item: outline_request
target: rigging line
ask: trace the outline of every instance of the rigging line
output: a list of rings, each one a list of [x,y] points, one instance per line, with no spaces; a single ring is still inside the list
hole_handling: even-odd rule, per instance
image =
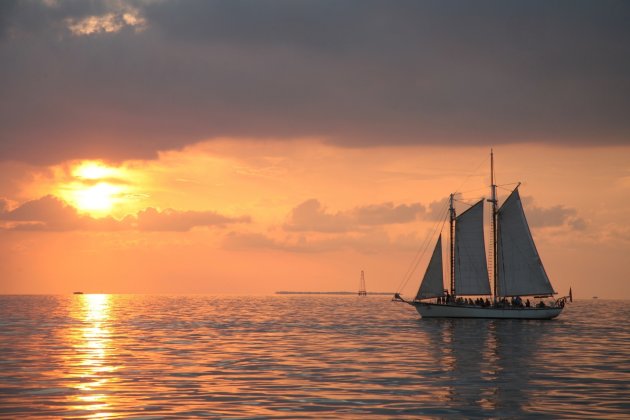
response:
[[[404,288],[417,268],[422,257],[423,257],[429,242],[428,238],[426,244],[419,249],[411,263],[397,290],[398,293]],[[471,176],[475,174],[482,165],[486,163],[491,158],[485,157],[475,168],[475,169],[468,174],[456,190],[457,191],[461,189],[466,183]],[[445,215],[440,230],[441,233],[446,219]],[[435,230],[433,234],[429,237],[432,237],[435,235]],[[420,254],[422,250],[422,254]]]
[[[405,288],[408,282],[417,268],[420,262],[423,258],[429,245],[437,230],[438,223],[436,223],[433,230],[425,239],[412,260],[396,290],[396,292],[401,292],[403,288]],[[442,231],[446,217],[447,211],[447,207],[448,203],[445,202],[442,210],[439,214],[441,215],[440,219],[443,220],[440,228],[440,232]]]
[[[408,282],[411,278],[413,274],[416,271],[419,264],[422,260],[422,258],[420,258],[416,260],[412,270],[409,274],[409,275],[405,280],[399,292],[406,287],[406,286]],[[442,232],[446,221],[446,217],[447,213],[443,218],[442,223],[440,227],[440,235]],[[433,242],[429,240],[426,244],[425,249],[423,250],[422,257],[427,252],[428,246]],[[430,238],[433,238],[437,232],[437,224],[436,227],[433,232],[430,236]]]
[[[456,202],[466,205],[470,207],[472,207],[478,202],[476,202],[472,204],[469,203],[465,201],[461,200],[454,199],[453,201]]]
[[[475,189],[472,190],[462,191],[455,193],[458,194],[463,195],[468,193],[475,192],[483,190],[487,190],[487,187],[484,187]]]
[[[490,158],[486,156],[477,166],[474,170],[469,173],[464,180],[456,190],[455,189],[456,192],[460,190],[466,183],[470,177],[474,175],[483,164],[486,164],[489,159]]]
[[[425,239],[426,243],[422,245],[415,257],[411,262],[409,267],[405,275],[405,278],[412,275],[415,268],[411,269],[417,259],[418,261],[418,256],[423,248],[425,251],[422,252],[426,252],[426,247],[429,245],[434,235],[435,235],[436,229],[439,224],[439,220],[445,219],[447,214],[448,208],[448,203],[446,200],[438,214],[439,215],[438,222],[434,224],[433,230]],[[423,255],[424,254],[420,255],[420,260]]]
[[[396,290],[396,292],[401,292],[406,285],[415,270],[414,266],[415,267],[423,257],[430,242],[435,232],[433,232],[427,236],[419,248],[414,257],[411,261],[405,273]],[[443,210],[440,214],[444,212]]]
[[[414,264],[407,276],[401,288],[401,290],[406,287],[408,282],[416,271],[418,267],[424,256],[429,248],[429,246],[432,242],[432,240],[436,235],[438,231],[437,227],[440,224],[435,224],[433,231],[430,235],[428,240],[425,245],[421,258],[416,259]],[[445,208],[442,213],[442,222],[439,228],[440,235],[443,231],[444,227],[448,214],[448,210],[449,209]]]
[[[501,189],[502,190],[509,192],[513,191],[512,189],[506,188],[502,186],[496,185],[496,187]],[[515,185],[519,183],[515,183],[513,184],[502,184],[505,185]]]

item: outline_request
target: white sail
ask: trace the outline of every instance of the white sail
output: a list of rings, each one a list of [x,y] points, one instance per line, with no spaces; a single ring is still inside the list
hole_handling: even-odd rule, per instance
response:
[[[456,218],[455,231],[455,294],[459,296],[468,295],[487,295],[491,294],[487,267],[484,238],[483,217],[483,200],[481,200]]]
[[[541,261],[529,229],[522,205],[518,189],[515,189],[502,205],[498,212],[497,253],[497,296],[551,295],[555,293]]]
[[[424,299],[442,296],[444,291],[443,282],[442,248],[441,243],[441,234],[437,242],[431,258],[417,294],[416,299]]]

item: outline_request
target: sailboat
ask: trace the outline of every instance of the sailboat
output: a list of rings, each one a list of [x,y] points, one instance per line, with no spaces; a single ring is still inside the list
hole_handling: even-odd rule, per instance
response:
[[[413,300],[405,300],[396,292],[394,300],[411,304],[423,318],[494,318],[517,319],[553,319],[561,313],[568,299],[572,302],[572,294],[554,300],[555,292],[537,251],[524,211],[519,192],[520,182],[499,208],[494,173],[494,156],[491,150],[491,198],[486,200],[492,204],[491,241],[491,258],[486,258],[484,235],[484,199],[479,201],[457,216],[453,203],[454,193],[449,196],[449,265],[450,289],[444,289],[443,278],[442,236],[440,233],[417,294]],[[492,267],[492,277],[489,276],[488,266]]]

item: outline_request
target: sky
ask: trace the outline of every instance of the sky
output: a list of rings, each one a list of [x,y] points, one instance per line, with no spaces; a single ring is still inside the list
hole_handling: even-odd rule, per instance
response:
[[[576,297],[630,298],[630,145],[630,3],[623,1],[183,1],[11,0],[0,2],[0,293],[68,293],[72,292],[268,294],[278,290],[356,290],[363,269],[368,291],[415,293],[428,259],[447,196],[458,191],[457,211],[489,195],[489,150],[493,148],[501,201],[519,181],[526,213],[543,263],[556,290],[563,296],[571,286]]]

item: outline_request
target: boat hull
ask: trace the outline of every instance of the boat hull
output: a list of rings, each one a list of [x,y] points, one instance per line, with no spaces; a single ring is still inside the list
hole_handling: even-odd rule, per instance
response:
[[[557,317],[562,311],[563,307],[551,307],[539,308],[535,307],[525,308],[510,307],[506,308],[486,307],[463,305],[450,305],[419,302],[413,302],[412,304],[423,318],[479,318],[502,319],[551,319]]]

